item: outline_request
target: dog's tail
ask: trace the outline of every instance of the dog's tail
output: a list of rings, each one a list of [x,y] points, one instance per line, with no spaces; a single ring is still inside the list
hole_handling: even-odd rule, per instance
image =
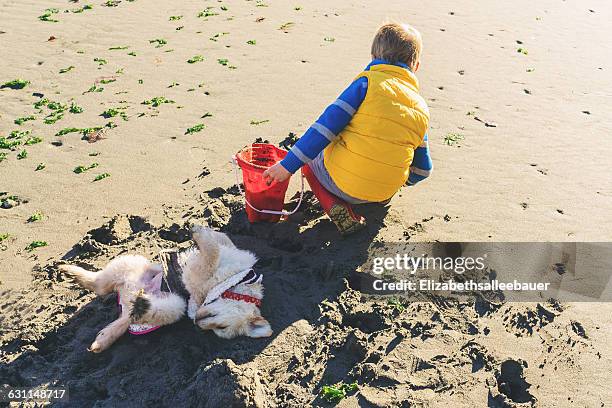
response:
[[[158,326],[166,325],[176,322],[184,315],[186,308],[186,301],[176,294],[170,294],[162,296],[154,296],[148,295],[141,291],[137,295],[131,303],[130,308],[130,320],[135,323],[145,323]]]

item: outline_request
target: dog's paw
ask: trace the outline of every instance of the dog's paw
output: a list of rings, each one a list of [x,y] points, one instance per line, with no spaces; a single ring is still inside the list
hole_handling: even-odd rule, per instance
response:
[[[214,241],[214,231],[210,228],[198,225],[194,225],[191,229],[193,239],[197,242],[207,243],[213,241]]]
[[[191,226],[191,231],[193,235],[200,234],[206,234],[211,232],[211,228],[200,225],[195,224]]]
[[[65,264],[58,266],[58,270],[62,273],[68,282],[75,283],[83,285],[83,274],[81,273],[82,269],[76,266]]]
[[[104,350],[103,349],[100,343],[96,341],[94,341],[90,347],[89,346],[88,351],[95,353],[99,353]]]
[[[76,271],[78,271],[74,266],[66,264],[63,264],[58,266],[58,270],[69,277],[74,277],[78,272]]]
[[[131,302],[130,317],[132,321],[139,321],[149,310],[151,306],[151,302],[150,301],[143,290],[141,289],[136,296]]]

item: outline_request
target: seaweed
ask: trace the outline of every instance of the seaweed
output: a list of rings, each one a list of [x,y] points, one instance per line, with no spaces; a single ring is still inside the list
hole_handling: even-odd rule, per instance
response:
[[[67,73],[68,72],[75,68],[75,66],[71,66],[73,65],[69,66],[70,67],[60,69],[59,72],[61,74]]]
[[[167,44],[167,40],[160,38],[157,39],[149,40],[149,43],[152,44],[156,43],[157,45],[154,47],[159,48]]]
[[[287,33],[289,29],[293,27],[296,24],[293,22],[289,22],[282,24],[279,28],[279,30],[283,31],[286,33]]]
[[[15,90],[23,89],[24,88],[31,83],[30,82],[30,81],[18,78],[7,82],[0,86],[0,89],[9,88]]]
[[[93,180],[94,182],[102,180],[111,176],[109,173],[104,173],[97,175]]]
[[[517,52],[525,55],[528,55],[528,51],[524,48],[523,49],[522,47],[517,49]]]
[[[4,152],[0,152],[0,163],[6,159],[8,155],[8,154]]]
[[[5,209],[9,209],[19,205],[24,202],[27,203],[27,200],[22,200],[19,196],[15,195],[13,195],[7,196],[8,192],[0,192],[0,196],[3,196],[0,200],[0,208]]]
[[[329,386],[323,386],[321,393],[324,399],[332,403],[336,403],[340,401],[346,397],[350,393],[357,391],[358,387],[356,382],[350,384],[346,384],[342,382],[337,383],[337,384]]]
[[[69,112],[74,114],[78,114],[83,112],[84,111],[82,107],[78,106],[75,102],[72,102],[69,108]]]
[[[9,140],[9,138],[1,137],[0,138],[0,149],[14,150],[17,146],[21,145],[21,141],[19,140]]]
[[[133,52],[129,52],[127,55],[131,56],[135,56],[137,55],[136,52],[132,51]]]
[[[24,148],[22,151],[17,154],[17,159],[20,160],[27,158],[28,154],[28,153]]]
[[[88,90],[83,93],[84,94],[92,92],[101,92],[105,89],[102,87],[97,86],[97,84],[93,84]]]
[[[154,107],[157,107],[163,104],[171,103],[172,104],[176,102],[172,100],[170,100],[162,96],[158,96],[158,97],[151,98],[153,99],[143,101],[142,104],[146,105],[150,105]]]
[[[106,65],[108,63],[107,60],[101,58],[95,57],[93,60],[93,61],[98,63],[98,65],[103,66],[101,65]]]
[[[55,111],[64,111],[66,108],[67,107],[59,102],[51,101],[47,104],[47,108],[48,108]]]
[[[99,164],[94,162],[88,166],[83,166],[81,165],[74,168],[73,171],[74,173],[79,174],[83,173],[91,169],[95,168],[99,166]]]
[[[196,133],[202,131],[206,126],[203,124],[197,124],[187,129],[185,133],[186,135]]]
[[[173,15],[175,16],[170,16],[169,21],[177,21],[183,18],[183,16],[181,15]]]
[[[46,168],[46,164],[41,162],[42,163],[39,163],[35,169],[35,171],[40,171]]]
[[[77,133],[82,131],[82,129],[72,127],[68,127],[61,130],[56,133],[55,136],[62,136],[71,133]]]
[[[101,116],[102,116],[105,118],[109,118],[117,116],[121,112],[115,108],[110,108],[102,112]]]
[[[215,7],[210,6],[205,9],[197,14],[197,17],[201,18],[205,18],[215,16],[219,14],[211,10]]]
[[[29,252],[30,252],[37,248],[48,246],[48,243],[45,241],[35,240],[37,241],[33,241],[25,247],[25,250]]]
[[[62,119],[64,115],[64,111],[62,110],[57,110],[46,116],[43,120],[45,124],[53,124],[57,122],[58,120]]]
[[[52,17],[53,15],[59,13],[59,9],[55,8],[47,8],[42,15],[38,16],[39,21],[50,22],[58,22],[60,21],[53,18]]]
[[[465,138],[464,137],[463,135],[458,133],[454,133],[450,132],[452,133],[447,133],[444,137],[444,144],[449,145],[447,146],[452,146],[458,143]]]
[[[251,120],[250,123],[252,125],[258,125],[269,122],[271,120],[265,119],[263,120]]]
[[[256,45],[256,40],[248,40],[246,43],[249,45]]]
[[[73,13],[81,13],[85,11],[85,10],[89,10],[93,9],[93,5],[91,4],[86,4],[82,6],[84,7],[73,9],[70,11]]]
[[[201,55],[197,55],[187,60],[188,63],[191,64],[198,62],[200,62],[204,61],[204,57]]]
[[[124,120],[128,121],[126,113],[122,110],[126,110],[126,107],[120,107],[118,108],[110,108],[103,112],[100,116],[102,116],[107,119],[110,118],[114,117],[119,116]]]
[[[28,224],[29,223],[35,222],[43,220],[44,216],[42,212],[38,210],[39,211],[34,212],[27,220]]]
[[[31,136],[33,137],[29,137],[24,143],[24,145],[32,145],[37,144],[43,141],[43,139],[39,137],[35,136]]]
[[[401,312],[405,311],[406,307],[405,306],[398,298],[392,297],[387,300],[387,304],[390,306],[395,310],[401,313]]]
[[[31,133],[31,130],[22,130],[24,131],[18,130],[14,130],[12,131],[11,131],[8,137],[8,139],[20,139],[27,136]]]
[[[49,99],[47,98],[43,98],[33,104],[33,107],[36,109],[40,109],[44,106],[45,106],[49,103]]]
[[[129,48],[129,46],[114,46],[112,47],[111,47],[107,50],[124,50]]]
[[[29,121],[37,119],[32,115],[28,115],[30,116],[27,116],[15,119],[14,122],[17,125],[21,125],[26,122]]]

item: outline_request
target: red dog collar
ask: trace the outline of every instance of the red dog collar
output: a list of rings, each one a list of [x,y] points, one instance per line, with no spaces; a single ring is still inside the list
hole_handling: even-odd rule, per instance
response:
[[[252,303],[259,307],[261,306],[261,299],[256,298],[252,296],[247,295],[238,293],[228,290],[226,290],[226,291],[222,293],[221,297],[227,299],[229,299],[239,301],[243,301],[248,303]]]

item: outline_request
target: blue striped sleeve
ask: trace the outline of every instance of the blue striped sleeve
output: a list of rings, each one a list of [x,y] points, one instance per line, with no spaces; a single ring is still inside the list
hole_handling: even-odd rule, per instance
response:
[[[281,165],[291,173],[295,173],[299,168],[308,163],[313,159],[346,127],[365,98],[368,83],[366,77],[361,77],[356,80],[330,105],[325,110],[317,120],[304,134],[291,149],[285,158],[281,161]]]
[[[428,177],[431,173],[433,169],[433,163],[430,156],[430,152],[428,142],[428,137],[426,133],[423,143],[415,150],[407,184],[410,185],[414,185]]]

